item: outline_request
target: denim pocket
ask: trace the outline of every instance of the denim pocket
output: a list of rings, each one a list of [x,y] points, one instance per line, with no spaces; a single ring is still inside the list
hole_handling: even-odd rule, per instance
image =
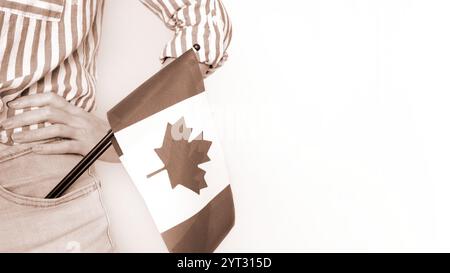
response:
[[[113,252],[113,243],[109,231],[109,221],[101,199],[101,194],[98,180],[90,175],[83,178],[92,182],[57,199],[46,199],[30,197],[16,194],[0,186],[0,252]]]
[[[4,199],[17,205],[24,206],[45,208],[48,207],[54,207],[70,202],[74,200],[79,199],[99,189],[99,185],[95,179],[91,177],[92,182],[85,186],[67,194],[59,198],[53,199],[48,199],[32,197],[25,196],[14,193],[0,186],[0,196],[4,198]]]

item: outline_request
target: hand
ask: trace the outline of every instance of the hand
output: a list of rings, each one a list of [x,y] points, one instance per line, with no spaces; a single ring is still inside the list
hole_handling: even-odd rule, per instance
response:
[[[16,133],[11,136],[15,143],[27,143],[57,138],[62,138],[62,141],[55,142],[44,144],[38,144],[33,147],[33,152],[40,154],[75,154],[86,155],[102,138],[110,128],[107,122],[84,110],[71,104],[61,97],[54,93],[43,93],[24,96],[7,103],[10,108],[21,109],[28,107],[40,107],[39,109],[28,111],[7,119],[0,123],[3,129],[11,129],[38,123],[48,122],[53,125],[44,128]],[[114,162],[118,162],[118,156],[111,147],[100,159],[105,161]]]

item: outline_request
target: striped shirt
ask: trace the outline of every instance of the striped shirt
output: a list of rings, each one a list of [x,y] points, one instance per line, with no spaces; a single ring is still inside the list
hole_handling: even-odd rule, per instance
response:
[[[95,110],[96,72],[96,57],[101,34],[104,0],[0,0],[0,97],[4,107],[0,118],[4,119],[34,109],[30,108],[19,110],[8,108],[5,103],[18,97],[36,93],[54,92],[66,99],[70,103],[89,112]],[[169,57],[178,57],[198,43],[200,49],[197,53],[200,61],[210,66],[211,71],[221,66],[227,57],[226,50],[231,40],[232,28],[224,6],[220,0],[139,0],[162,20],[168,28],[174,31],[174,35],[164,48],[160,57],[162,62]],[[0,132],[0,142],[10,145],[14,144],[10,136],[15,132],[41,128],[52,125],[48,122]]]

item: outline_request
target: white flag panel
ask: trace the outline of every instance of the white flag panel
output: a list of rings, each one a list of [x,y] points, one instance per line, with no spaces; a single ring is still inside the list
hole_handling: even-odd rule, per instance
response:
[[[223,155],[220,144],[216,136],[205,92],[204,92],[185,100],[115,133],[116,139],[120,146],[123,153],[120,159],[144,200],[155,222],[158,229],[161,233],[184,221],[198,212],[206,205],[229,184],[229,180]],[[200,195],[179,184],[173,190],[166,170],[161,172],[149,178],[146,176],[164,167],[163,163],[154,150],[162,146],[165,135],[167,124],[174,124],[183,117],[187,127],[193,129],[189,140],[191,141],[203,132],[203,139],[213,142],[207,154],[211,160],[198,166],[206,172],[205,179],[208,186],[200,190]]]

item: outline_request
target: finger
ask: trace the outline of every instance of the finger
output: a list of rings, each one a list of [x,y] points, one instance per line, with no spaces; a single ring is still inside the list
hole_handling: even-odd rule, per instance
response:
[[[32,148],[33,152],[37,154],[49,155],[56,154],[80,154],[80,147],[79,149],[80,144],[78,141],[70,140],[66,140],[68,141],[63,141],[50,143],[46,144],[41,144],[37,145]]]
[[[26,143],[44,140],[55,138],[65,138],[76,139],[78,134],[78,130],[72,127],[66,125],[60,124],[57,124],[39,129],[19,132],[12,135],[12,139],[17,143]]]
[[[69,103],[65,99],[58,95],[54,93],[41,93],[37,94],[34,94],[21,97],[7,103],[9,107],[16,109],[22,109],[28,107],[39,107],[50,106],[56,108],[60,108],[65,110],[71,113],[76,113],[83,110]]]
[[[38,109],[34,110],[25,112],[21,114],[14,116],[3,121],[0,124],[4,129],[10,129],[45,122],[66,124],[75,127],[80,124],[79,118],[68,113],[60,109],[56,108],[48,107]]]

